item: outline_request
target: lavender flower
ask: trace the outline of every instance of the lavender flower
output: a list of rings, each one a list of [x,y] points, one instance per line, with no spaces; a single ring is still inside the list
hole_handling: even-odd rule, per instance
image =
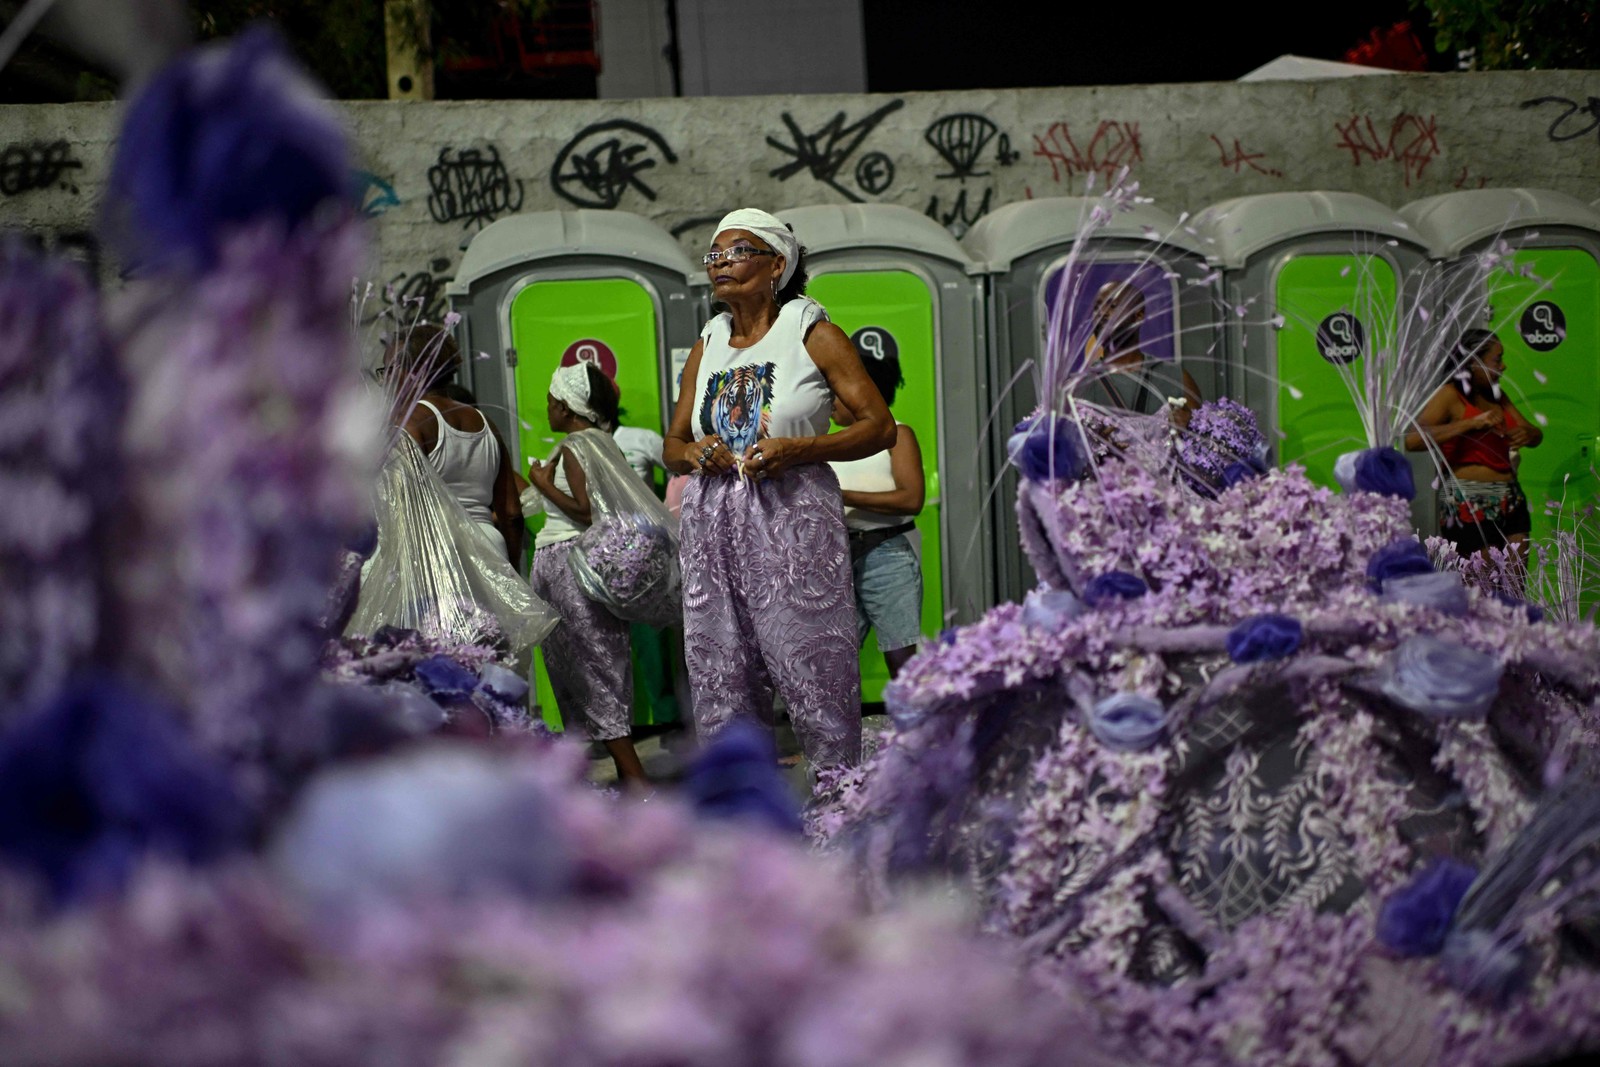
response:
[[[1389,578],[1383,582],[1382,600],[1386,602],[1402,602],[1433,609],[1447,615],[1460,616],[1466,615],[1470,608],[1470,600],[1466,589],[1457,573],[1453,572],[1412,574]]]
[[[621,618],[657,626],[670,625],[682,615],[679,577],[671,533],[655,522],[631,515],[613,515],[600,520],[579,536],[568,560],[582,590]]]
[[[225,771],[195,751],[170,713],[119,680],[103,678],[71,685],[43,709],[15,724],[0,739],[0,860],[43,877],[56,901],[65,903],[119,890],[147,853],[199,864],[208,862],[244,844],[253,821]]]
[[[42,258],[16,236],[0,236],[0,428],[0,499],[0,617],[0,725],[12,710],[35,705],[53,694],[90,659],[108,618],[103,572],[115,556],[104,542],[122,485],[122,462],[116,451],[125,407],[124,379],[105,336],[97,300],[89,279],[74,265]]]
[[[1252,464],[1237,461],[1228,464],[1222,471],[1221,480],[1224,487],[1231,488],[1261,475],[1262,471]]]
[[[1393,578],[1432,573],[1434,569],[1427,547],[1414,537],[1407,537],[1392,542],[1372,555],[1367,565],[1366,574],[1370,586],[1374,592],[1382,590],[1384,582]]]
[[[1399,705],[1434,719],[1480,719],[1484,717],[1498,694],[1502,668],[1496,657],[1431,635],[1422,634],[1409,637],[1392,653],[1381,690]]]
[[[1256,458],[1264,454],[1265,444],[1254,415],[1248,408],[1224,397],[1203,404],[1194,412],[1184,433],[1179,436],[1177,445],[1178,459],[1185,469],[1214,486],[1223,485],[1231,486],[1263,472],[1266,464]]]
[[[1477,874],[1472,866],[1449,859],[1438,859],[1407,885],[1384,900],[1378,917],[1376,935],[1379,941],[1402,957],[1434,956],[1442,949],[1458,909]]]
[[[330,201],[348,199],[351,164],[346,136],[337,112],[292,61],[275,33],[256,27],[229,44],[194,50],[155,75],[129,104],[108,181],[108,223],[131,263],[209,269],[219,261],[222,241],[230,230],[266,222],[285,233],[312,219],[315,212]]]
[[[1229,631],[1227,638],[1227,652],[1234,662],[1243,664],[1281,659],[1294,654],[1301,646],[1304,634],[1302,625],[1295,618],[1274,614],[1263,614],[1245,620]]]
[[[1102,699],[1095,704],[1088,715],[1088,726],[1091,733],[1106,747],[1121,752],[1138,752],[1152,747],[1160,738],[1165,727],[1166,713],[1160,703],[1138,693],[1118,693]]]
[[[1139,576],[1123,571],[1112,571],[1097,576],[1088,583],[1084,591],[1083,601],[1093,607],[1101,607],[1115,600],[1128,600],[1140,598],[1147,594],[1149,590],[1147,583]]]
[[[777,764],[777,753],[769,730],[762,729],[742,718],[720,731],[689,766],[684,790],[697,812],[715,819],[733,819],[798,835],[801,826],[798,804]]]

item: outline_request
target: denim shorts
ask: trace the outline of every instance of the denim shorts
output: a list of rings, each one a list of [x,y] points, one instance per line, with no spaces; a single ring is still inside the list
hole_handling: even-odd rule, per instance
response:
[[[854,564],[854,575],[859,641],[864,643],[869,630],[876,629],[879,650],[890,651],[916,646],[920,640],[922,581],[919,558],[906,535],[902,534],[882,542]]]

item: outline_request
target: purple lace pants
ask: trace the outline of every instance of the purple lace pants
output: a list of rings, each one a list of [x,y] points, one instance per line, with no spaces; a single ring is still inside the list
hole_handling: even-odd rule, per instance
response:
[[[685,648],[697,735],[706,740],[739,715],[774,723],[773,688],[783,695],[794,730],[807,757],[816,769],[855,765],[861,758],[860,687],[852,574],[837,479],[825,464],[807,464],[768,481],[742,483],[734,476],[692,478],[684,492],[681,538]]]
[[[564,724],[571,729],[574,715],[581,718],[589,739],[601,741],[625,737],[631,733],[633,685],[629,625],[583,594],[567,561],[572,541],[546,546],[536,551],[530,568],[530,583],[535,594],[560,612],[561,622],[542,644],[544,661]]]

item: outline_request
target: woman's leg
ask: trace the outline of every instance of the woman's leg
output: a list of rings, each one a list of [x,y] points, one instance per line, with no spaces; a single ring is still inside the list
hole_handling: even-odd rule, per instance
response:
[[[781,478],[752,484],[745,496],[749,521],[742,545],[747,565],[737,572],[760,645],[761,657],[784,698],[797,737],[812,766],[823,772],[859,763],[861,756],[861,710],[856,608],[851,565],[836,478],[826,465],[809,465],[787,471]]]
[[[899,535],[874,547],[856,566],[856,598],[877,634],[877,640],[892,678],[915,655],[921,635],[922,577],[916,551],[906,535]]]
[[[748,540],[750,528],[741,486],[733,477],[695,477],[685,489],[682,512],[680,561],[683,593],[683,648],[691,689],[691,713],[697,738],[707,740],[738,716],[754,717],[770,726],[772,722],[772,683],[756,644],[756,634],[750,611],[741,590],[740,571],[750,566],[755,545]]]
[[[619,778],[643,781],[645,776],[631,740],[632,669],[627,624],[582,593],[568,563],[569,543],[542,548],[534,555],[532,581],[535,592],[558,610],[563,621],[544,642],[545,662],[564,724],[579,716],[589,737],[602,743],[615,761]]]

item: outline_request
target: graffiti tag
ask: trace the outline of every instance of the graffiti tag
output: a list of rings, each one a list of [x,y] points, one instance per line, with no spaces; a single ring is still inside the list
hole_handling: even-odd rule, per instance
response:
[[[431,218],[442,224],[463,219],[463,229],[475,224],[480,228],[501,215],[517,211],[523,203],[522,181],[511,179],[496,147],[490,144],[485,148],[454,149],[447,147],[441,149],[437,161],[427,172],[427,181],[431,191],[427,201]]]
[[[360,214],[366,218],[375,218],[401,203],[391,183],[368,171],[357,171],[354,176],[360,203]]]
[[[654,129],[631,120],[612,120],[591,125],[580,131],[559,153],[551,170],[551,185],[557,194],[577,206],[604,209],[616,209],[627,190],[632,189],[654,202],[658,194],[639,175],[658,166],[657,155],[668,163],[677,163],[678,157],[665,139]]]
[[[895,100],[847,126],[845,111],[840,111],[813,133],[806,133],[788,111],[781,116],[793,143],[785,143],[772,136],[766,138],[767,144],[792,158],[787,162],[769,171],[769,176],[785,181],[803,171],[808,171],[817,180],[826,184],[853,202],[860,202],[862,197],[837,181],[838,173],[870,134],[888,115],[904,106],[904,100]],[[891,163],[886,171],[891,181],[893,168]],[[881,176],[884,172],[881,167],[871,173]],[[858,183],[863,176],[858,167],[857,175]]]
[[[958,238],[964,235],[971,227],[990,210],[994,190],[992,186],[984,192],[981,200],[974,206],[969,202],[967,189],[962,188],[955,200],[942,207],[937,193],[931,198],[925,211],[926,216],[935,220],[952,232]]]
[[[1120,121],[1101,121],[1088,141],[1080,147],[1066,122],[1052,123],[1043,135],[1034,135],[1035,148],[1033,155],[1047,160],[1050,165],[1054,182],[1070,181],[1075,174],[1098,175],[1109,183],[1123,167],[1129,167],[1143,160],[1139,124]]]
[[[1220,152],[1220,165],[1236,174],[1241,173],[1245,168],[1263,175],[1278,178],[1284,177],[1284,171],[1266,166],[1261,162],[1266,159],[1265,153],[1252,153],[1245,150],[1237,138],[1233,138],[1231,148],[1225,145],[1214,133],[1210,138]]]
[[[1334,124],[1340,139],[1337,146],[1350,152],[1353,166],[1359,167],[1364,159],[1375,162],[1393,161],[1401,167],[1406,186],[1419,179],[1429,164],[1441,154],[1435,116],[1401,113],[1392,120],[1386,132],[1368,116],[1352,115],[1348,121]]]
[[[0,152],[0,194],[14,196],[34,190],[56,187],[77,195],[79,191],[70,172],[82,169],[83,164],[72,156],[71,146],[64,139],[49,143],[39,142],[11,144]]]
[[[1545,96],[1524,101],[1519,105],[1523,110],[1553,103],[1562,106],[1563,110],[1550,125],[1547,131],[1548,140],[1558,143],[1577,139],[1600,129],[1600,98],[1590,96],[1583,105],[1571,99],[1555,96]]]

